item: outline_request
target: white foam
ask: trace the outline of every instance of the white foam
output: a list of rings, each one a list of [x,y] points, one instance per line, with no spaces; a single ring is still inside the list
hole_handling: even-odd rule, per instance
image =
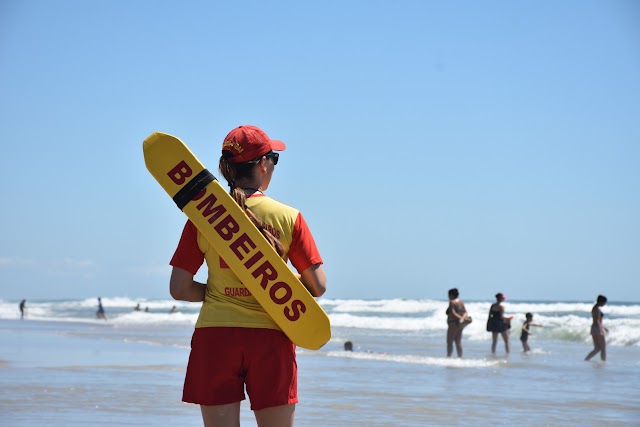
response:
[[[345,357],[354,359],[393,362],[401,363],[427,365],[438,366],[453,368],[487,368],[500,366],[506,362],[503,360],[468,359],[452,358],[440,358],[415,355],[404,355],[377,353],[340,351],[331,351],[326,354],[330,357]]]
[[[406,331],[413,331],[436,330],[442,329],[441,325],[435,323],[431,317],[404,317],[358,316],[350,314],[339,314],[330,314],[331,325],[335,327],[347,327],[367,329]]]
[[[328,313],[333,328],[348,328],[365,329],[371,331],[392,331],[399,334],[443,334],[447,327],[445,311],[447,306],[447,301],[394,299],[374,300],[339,300],[321,299],[320,303]],[[545,326],[532,328],[532,340],[544,339],[590,343],[591,308],[592,303],[579,303],[505,302],[505,314],[513,316],[511,334],[514,341],[518,339],[527,311],[534,314],[534,322]],[[102,301],[107,315],[107,323],[119,327],[131,325],[148,325],[159,326],[173,324],[195,324],[201,304],[176,301],[170,299],[152,300],[128,297],[103,297]],[[103,323],[105,321],[96,319],[97,297],[75,300],[45,301],[27,301],[26,320]],[[640,346],[640,304],[608,304],[602,309],[605,315],[604,324],[609,329],[607,343],[617,346]],[[465,304],[474,321],[464,329],[464,339],[476,341],[488,341],[492,336],[485,329],[490,302],[470,302]],[[0,300],[0,319],[20,319],[18,301]],[[139,303],[143,311],[132,310]],[[174,305],[178,313],[168,313]],[[151,312],[143,312],[147,306]]]
[[[186,313],[178,312],[174,313],[162,312],[155,312],[133,311],[133,312],[120,315],[113,317],[110,321],[115,325],[144,325],[179,324],[195,324],[199,313]]]
[[[372,300],[363,300],[355,299],[353,300],[319,300],[321,305],[331,308],[332,312],[363,313],[414,313],[429,312],[437,310],[445,310],[448,304],[441,301],[429,300],[416,300],[394,299]]]

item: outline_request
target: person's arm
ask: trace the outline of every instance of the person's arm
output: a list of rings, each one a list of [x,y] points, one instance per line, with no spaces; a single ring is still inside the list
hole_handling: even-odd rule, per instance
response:
[[[505,320],[512,320],[514,317],[514,315],[509,315],[508,317],[505,313],[505,310],[503,305],[501,304],[499,304],[500,311],[502,319]]]
[[[463,312],[460,317],[460,321],[462,321],[468,317],[470,317],[463,302],[461,301],[460,303],[462,307],[463,311],[462,309]]]
[[[466,309],[462,314],[458,314],[458,313],[456,309],[456,304],[455,304],[452,302],[450,302],[451,308],[453,315],[458,319],[456,320],[461,321],[465,316],[466,318]],[[464,308],[464,305],[461,306]]]
[[[206,286],[205,284],[194,281],[194,275],[188,271],[178,267],[173,267],[170,282],[170,295],[176,300],[192,302],[200,302],[204,301]]]
[[[605,329],[603,328],[602,319],[602,315],[598,305],[594,305],[592,309],[592,320],[595,325],[600,329]]]
[[[185,225],[177,248],[170,262],[173,268],[170,280],[170,294],[176,300],[192,302],[200,302],[204,300],[206,285],[193,280],[196,273],[204,261],[204,255],[199,248],[198,241],[198,231],[194,224],[188,219]]]
[[[323,295],[326,291],[326,276],[322,266],[322,264],[315,264],[302,271],[299,278],[303,284],[309,291],[313,297],[319,297]]]
[[[596,323],[600,329],[601,329],[608,333],[609,332],[608,328],[604,327],[603,322],[603,314],[598,305],[595,305],[593,309],[592,310],[592,316],[594,323]]]

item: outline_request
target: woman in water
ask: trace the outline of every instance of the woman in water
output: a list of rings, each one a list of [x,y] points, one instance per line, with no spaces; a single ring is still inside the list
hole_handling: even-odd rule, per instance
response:
[[[602,361],[606,361],[606,346],[605,333],[609,331],[603,325],[602,318],[603,320],[603,312],[599,309],[607,303],[607,298],[602,295],[598,295],[596,303],[591,310],[592,318],[591,333],[594,345],[594,349],[586,356],[585,361],[589,361],[594,356],[599,353]]]
[[[290,427],[294,425],[295,405],[298,401],[296,347],[282,331],[194,225],[188,220],[171,263],[173,269],[170,284],[171,295],[177,300],[203,302],[193,336],[183,392],[183,401],[199,404],[205,426],[236,427],[240,425],[240,405],[247,392],[258,425],[262,427]],[[298,273],[299,279],[314,297],[320,297],[326,291],[326,281],[322,259],[306,222],[298,210],[270,198],[266,194],[279,159],[278,151],[286,149],[283,142],[271,139],[260,129],[254,126],[241,126],[232,130],[223,141],[219,163],[220,172],[230,186],[230,194],[282,257],[289,260]],[[207,284],[194,281],[194,276],[205,261],[209,270]]]
[[[491,347],[492,354],[495,354],[497,345],[498,335],[501,335],[505,344],[505,348],[507,355],[510,351],[509,336],[509,324],[510,318],[505,317],[504,312],[504,307],[502,303],[507,297],[501,293],[495,295],[496,299],[496,303],[492,304],[489,311],[489,315],[487,323],[487,331],[492,332],[492,349]]]
[[[457,356],[462,358],[462,346],[461,344],[462,332],[464,328],[469,322],[464,320],[469,318],[465,307],[463,301],[459,299],[459,292],[457,288],[453,288],[448,291],[449,305],[446,311],[448,328],[447,333],[447,357],[451,357],[453,350],[453,345],[455,341]]]

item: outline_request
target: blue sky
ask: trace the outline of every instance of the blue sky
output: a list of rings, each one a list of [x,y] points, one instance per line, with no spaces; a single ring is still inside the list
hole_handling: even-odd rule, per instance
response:
[[[3,199],[0,211],[0,299],[28,299],[109,296],[168,298],[169,262],[186,219],[145,169],[141,142],[154,130],[178,135],[215,174],[221,140],[232,127],[253,123],[287,144],[267,194],[302,210],[317,240],[328,276],[328,298],[445,298],[449,287],[458,287],[464,299],[489,299],[500,290],[513,299],[592,300],[602,292],[612,301],[640,301],[640,6],[635,1],[360,1],[282,2],[1,0],[0,5],[0,171]]]

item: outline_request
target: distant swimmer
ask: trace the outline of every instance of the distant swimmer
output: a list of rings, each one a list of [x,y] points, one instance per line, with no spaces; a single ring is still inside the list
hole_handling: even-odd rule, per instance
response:
[[[139,302],[134,309],[134,311],[141,311],[141,308]]]
[[[147,308],[146,306],[144,311],[146,312],[150,312],[148,305]]]
[[[176,313],[177,311],[177,310],[176,306],[173,306],[169,313]]]
[[[523,350],[525,353],[530,351],[530,347],[528,344],[528,339],[529,335],[532,335],[529,328],[532,326],[542,327],[544,325],[534,323],[532,322],[533,318],[533,313],[526,313],[526,319],[524,323],[523,323],[520,340],[521,340],[523,346]]]
[[[24,299],[20,302],[19,307],[21,315],[21,319],[23,319],[25,314],[26,306],[26,300]]]
[[[606,345],[605,334],[609,330],[603,326],[603,319],[604,315],[599,308],[607,304],[607,298],[602,295],[598,295],[596,304],[593,307],[591,312],[592,316],[591,334],[594,346],[594,350],[592,351],[586,356],[585,361],[589,361],[594,356],[599,353],[602,361],[606,361]]]
[[[96,313],[96,317],[99,319],[105,319],[106,321],[106,317],[103,305],[102,304],[100,296],[98,299],[98,309]]]
[[[344,344],[344,350],[347,351],[353,351],[353,343],[350,341],[346,341]]]

